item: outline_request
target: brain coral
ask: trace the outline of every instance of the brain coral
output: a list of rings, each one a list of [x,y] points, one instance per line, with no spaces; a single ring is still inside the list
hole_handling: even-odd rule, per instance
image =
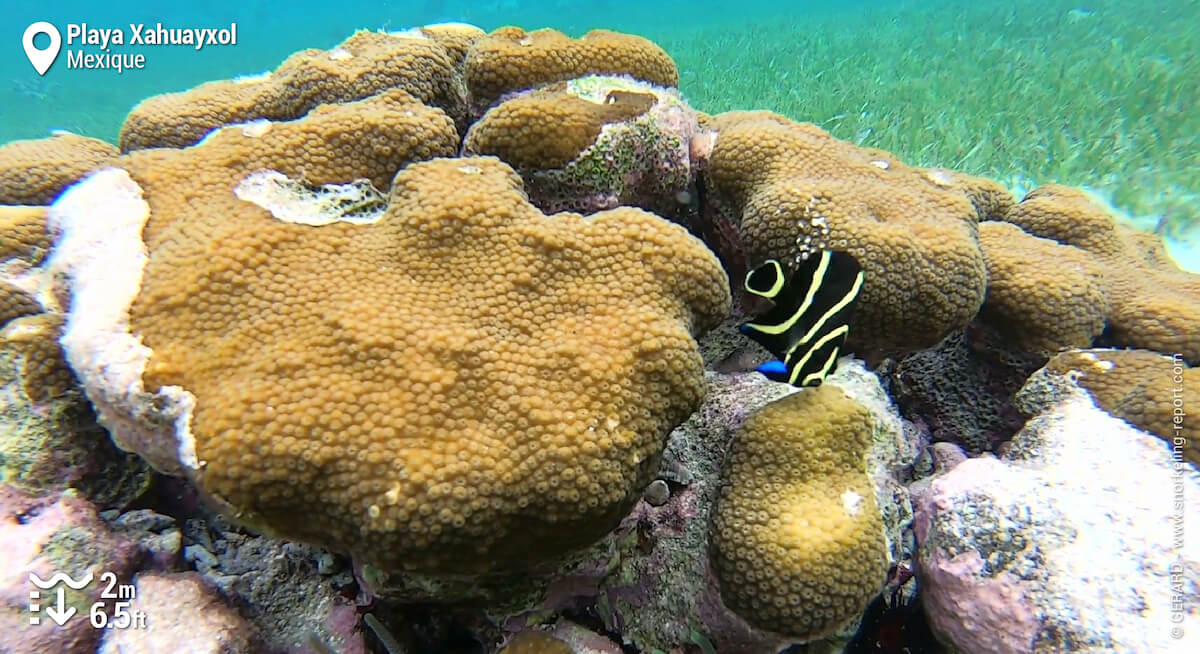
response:
[[[884,526],[867,466],[874,425],[870,412],[830,384],[785,396],[751,415],[734,438],[713,515],[712,558],[724,602],[754,626],[810,641],[828,635],[862,613],[870,600],[879,593],[887,577],[889,561]]]
[[[1091,394],[1097,405],[1113,415],[1162,438],[1170,443],[1175,438],[1183,439],[1183,456],[1200,466],[1200,429],[1196,429],[1196,419],[1185,412],[1185,389],[1200,389],[1200,369],[1190,367],[1181,360],[1144,350],[1089,349],[1065,351],[1050,359],[1044,370],[1067,376]]]
[[[1200,362],[1200,276],[1182,271],[1167,255],[1159,238],[1118,224],[1109,211],[1082,190],[1055,185],[1038,188],[1004,214],[1003,220],[1017,227],[987,223],[981,226],[981,239],[992,280],[982,316],[1001,325],[1011,325],[1010,333],[1024,346],[1050,354],[1061,349],[1091,345],[1094,338],[1110,344],[1180,354],[1191,363]]]
[[[619,209],[585,218],[575,214],[544,215],[526,201],[514,171],[494,158],[446,158],[410,165],[395,176],[385,212],[354,214],[350,220],[289,222],[309,200],[363,177],[384,189],[402,162],[454,151],[454,129],[442,112],[378,97],[354,104],[325,106],[301,120],[260,129],[226,128],[192,149],[137,151],[121,161],[138,188],[114,174],[84,186],[61,208],[64,234],[93,224],[69,218],[103,182],[122,195],[106,205],[136,207],[142,191],[150,213],[143,230],[134,219],[123,238],[142,236],[149,255],[130,312],[129,327],[152,352],[133,388],[154,394],[151,407],[172,403],[182,466],[208,492],[249,522],[286,536],[352,552],[379,568],[461,573],[507,570],[588,542],[608,531],[635,500],[655,469],[667,433],[698,405],[703,390],[702,363],[691,335],[719,322],[728,311],[728,283],[713,254],[681,228],[637,209]],[[154,449],[148,435],[132,430],[136,407],[118,416],[123,384],[96,387],[115,367],[87,347],[85,314],[72,314],[64,340],[70,360],[117,440],[140,450]],[[78,288],[88,288],[86,269],[68,261],[75,245],[66,241],[59,265]],[[286,181],[246,186],[263,169],[279,171]],[[146,397],[136,390],[125,401],[146,408]],[[80,289],[72,306],[89,307],[90,296]],[[171,468],[160,450],[151,460]],[[285,183],[304,175],[302,190]]]
[[[49,205],[65,187],[118,154],[117,150],[106,142],[65,132],[59,132],[49,138],[11,142],[0,147],[0,205]]]
[[[619,77],[588,76],[520,94],[493,107],[469,129],[463,150],[468,153],[496,155],[514,167],[523,177],[532,202],[544,211],[576,210],[588,213],[621,205],[638,206],[679,221],[695,184],[696,168],[690,158],[690,143],[698,128],[696,116],[675,91]]]
[[[672,59],[658,46],[645,38],[603,30],[593,30],[579,39],[572,39],[555,30],[543,29],[528,33],[518,27],[504,27],[475,42],[468,54],[465,63],[465,76],[473,110],[477,115],[506,93],[531,89],[542,85],[590,75],[628,75],[638,80],[661,86],[675,87],[678,83],[678,71]]]
[[[405,89],[423,103],[443,109],[465,129],[465,92],[453,56],[437,41],[417,31],[392,34],[359,31],[329,51],[310,49],[293,54],[273,72],[262,76],[206,83],[186,92],[165,94],[149,98],[133,108],[122,127],[119,142],[122,152],[153,147],[184,147],[195,143],[216,127],[260,119],[285,120],[299,118],[320,104],[359,100],[388,89]]]
[[[731,277],[770,257],[793,261],[822,248],[849,251],[862,263],[866,279],[851,327],[850,346],[861,354],[872,351],[889,352],[930,347],[974,317],[983,301],[987,275],[976,237],[978,214],[976,208],[1004,204],[995,187],[952,172],[909,168],[886,152],[862,148],[836,139],[814,125],[797,123],[768,112],[731,112],[711,118],[718,135],[710,152],[705,176],[707,236],[734,268]]]

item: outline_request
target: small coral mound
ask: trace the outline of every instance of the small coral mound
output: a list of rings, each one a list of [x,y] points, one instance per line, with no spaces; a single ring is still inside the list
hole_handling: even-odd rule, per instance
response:
[[[1181,360],[1144,350],[1091,349],[1066,351],[1052,358],[1045,367],[1046,371],[1067,377],[1090,393],[1099,407],[1145,431],[1152,433],[1171,443],[1176,438],[1182,439],[1183,456],[1200,466],[1200,429],[1196,428],[1197,420],[1185,412],[1185,389],[1200,389],[1200,369],[1191,367]]]
[[[0,344],[14,356],[18,378],[27,397],[34,402],[43,402],[62,397],[76,387],[75,378],[64,359],[58,340],[62,324],[62,315],[54,313],[40,313],[40,307],[38,312],[29,314],[6,324],[0,332]]]
[[[886,581],[889,560],[883,522],[867,467],[874,425],[870,412],[833,385],[824,385],[778,399],[750,416],[735,437],[726,466],[723,485],[714,508],[712,558],[725,603],[756,627],[809,640],[829,635],[860,614]]]
[[[310,49],[292,55],[272,73],[256,77],[206,83],[188,91],[150,97],[132,110],[122,127],[119,142],[122,152],[155,147],[184,147],[194,144],[216,127],[259,120],[289,120],[301,117],[320,104],[356,101],[389,89],[403,89],[427,105],[441,108],[465,129],[465,93],[454,58],[438,41],[417,31],[391,34],[360,31],[329,51]]]
[[[568,93],[565,83],[509,100],[492,109],[472,127],[465,144],[471,153],[495,155],[516,168],[558,168],[568,163],[594,142],[605,125],[631,120],[646,113],[655,103],[654,95],[630,93],[611,96],[613,101],[593,102]]]
[[[118,155],[117,149],[106,142],[65,132],[59,132],[50,138],[10,142],[0,147],[0,205],[49,205],[63,189],[102,164]]]
[[[590,76],[556,84],[510,98],[489,110],[469,131],[463,148],[466,153],[495,155],[514,167],[523,176],[532,203],[547,212],[571,210],[589,213],[622,205],[641,207],[675,220],[688,205],[697,173],[690,156],[690,141],[699,129],[695,114],[674,90],[618,77]]]
[[[62,316],[56,312],[58,299],[47,293],[47,278],[37,266],[42,263],[50,247],[50,236],[47,231],[47,208],[38,206],[0,206],[0,352],[16,386],[21,389],[22,400],[40,404],[62,398],[75,386],[75,380],[65,362],[57,341],[62,323]]]
[[[979,206],[1003,205],[1002,196],[995,188],[942,170],[925,171],[907,166],[888,153],[859,147],[836,139],[814,125],[797,123],[768,112],[731,112],[711,118],[718,135],[709,155],[705,186],[706,236],[733,268],[731,277],[771,257],[792,263],[824,248],[851,252],[862,264],[866,279],[851,326],[848,347],[860,354],[889,353],[933,346],[952,331],[963,326],[975,315],[984,299],[986,271],[976,238]]]
[[[37,493],[73,488],[103,507],[122,506],[143,490],[150,477],[148,468],[133,455],[119,451],[102,428],[97,425],[93,413],[76,391],[76,380],[64,360],[58,341],[62,319],[58,314],[43,313],[13,320],[0,330],[0,415],[4,418],[0,432],[0,481]]]
[[[983,315],[989,320],[1014,327],[1010,330],[1022,345],[1049,355],[1064,348],[1092,346],[1094,340],[1112,345],[1181,354],[1192,364],[1200,363],[1200,276],[1182,271],[1168,256],[1157,236],[1138,232],[1117,222],[1110,211],[1081,189],[1049,184],[1034,191],[1004,214],[1003,220],[1021,229],[984,223],[980,230],[991,279]]]
[[[594,30],[577,39],[572,39],[555,30],[545,29],[529,32],[517,27],[504,27],[475,42],[466,58],[465,67],[466,82],[474,111],[481,112],[506,93],[531,89],[542,85],[590,75],[628,75],[638,80],[661,86],[675,87],[678,83],[678,70],[669,55],[653,42],[641,37],[604,30]]]
[[[668,432],[700,403],[704,368],[691,335],[718,323],[728,311],[728,285],[715,257],[686,231],[646,212],[627,208],[585,217],[573,214],[544,215],[526,201],[513,169],[493,158],[443,158],[401,167],[411,160],[454,153],[454,129],[441,111],[403,103],[400,90],[359,102],[322,107],[301,120],[247,133],[241,126],[223,129],[192,149],[137,151],[120,162],[145,195],[150,217],[113,238],[142,238],[149,255],[130,309],[129,327],[150,353],[120,416],[122,387],[101,386],[113,369],[83,336],[88,315],[72,313],[64,345],[91,398],[100,400],[114,438],[135,448],[154,445],[143,435],[126,436],[149,394],[194,397],[194,413],[157,421],[173,429],[159,442],[180,443],[180,467],[245,520],[278,534],[354,553],[378,569],[463,573],[509,570],[590,542],[612,527],[637,498],[654,471]],[[391,194],[375,216],[296,224],[284,185],[244,187],[266,169],[313,186],[342,185],[364,178]],[[60,264],[78,286],[73,306],[88,307],[86,269],[70,265],[65,254]],[[108,184],[124,194],[128,183],[107,175],[79,188],[80,199]],[[61,210],[66,235],[89,217],[75,216],[70,197]]]

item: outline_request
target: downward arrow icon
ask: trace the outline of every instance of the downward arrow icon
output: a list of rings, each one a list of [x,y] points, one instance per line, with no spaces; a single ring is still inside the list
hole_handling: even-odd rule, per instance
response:
[[[73,607],[65,607],[65,592],[64,588],[60,587],[57,590],[57,599],[56,606],[50,606],[44,610],[45,614],[58,625],[61,626],[68,620],[76,614],[77,609]]]

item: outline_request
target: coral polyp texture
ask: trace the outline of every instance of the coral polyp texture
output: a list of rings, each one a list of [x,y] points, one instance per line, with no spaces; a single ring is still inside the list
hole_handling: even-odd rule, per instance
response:
[[[463,148],[466,153],[495,155],[516,168],[525,181],[532,202],[545,211],[574,210],[588,213],[621,205],[638,206],[679,221],[693,191],[697,169],[690,156],[690,142],[699,129],[695,113],[674,90],[618,77],[588,76],[517,95],[490,109],[468,132]]]
[[[604,30],[592,30],[579,39],[573,39],[556,30],[544,29],[528,32],[518,27],[504,27],[475,42],[465,58],[465,76],[473,111],[481,112],[505,94],[590,75],[623,75],[659,86],[674,87],[678,85],[678,70],[669,55],[653,42],[641,37]]]
[[[1155,237],[1127,230],[1084,191],[1051,185],[1018,201],[998,182],[939,168],[922,169],[771,112],[700,113],[682,99],[674,61],[650,40],[598,29],[576,40],[556,31],[441,24],[397,32],[357,32],[333,49],[298,51],[272,72],[146,99],[125,120],[119,147],[69,134],[0,147],[0,469],[0,501],[13,486],[42,493],[71,488],[101,507],[162,506],[173,515],[128,518],[172,526],[156,555],[218,581],[222,597],[191,582],[175,603],[166,591],[187,581],[150,576],[179,625],[197,600],[219,616],[207,629],[257,629],[271,645],[307,640],[312,649],[362,650],[359,601],[377,602],[367,623],[385,641],[386,624],[426,624],[403,635],[415,651],[447,651],[464,629],[487,652],[725,651],[853,651],[862,644],[895,645],[871,602],[912,596],[908,573],[916,570],[936,624],[966,643],[977,625],[1002,631],[1021,604],[1015,590],[962,619],[955,582],[993,582],[1001,569],[1022,585],[1045,572],[1095,598],[1088,556],[1064,555],[1057,571],[1040,555],[1077,539],[1044,540],[1041,524],[1062,524],[1055,487],[1071,478],[1102,481],[1110,504],[1079,523],[1111,545],[1110,507],[1138,507],[1121,538],[1144,540],[1139,484],[1116,490],[1073,460],[1107,463],[1124,442],[1150,473],[1198,462],[1194,425],[1180,418],[1176,388],[1199,386],[1200,278],[1177,270]],[[772,258],[794,268],[827,250],[852,254],[865,273],[843,359],[822,386],[799,389],[751,371],[764,354],[736,328],[763,308],[743,290],[746,271]],[[1004,463],[1008,476],[1057,459],[1063,476],[1007,498],[1039,519],[1022,532],[1031,568],[1003,567],[1011,532],[974,502],[946,505],[957,470]],[[173,628],[154,641],[131,629],[104,646],[151,650],[180,636]],[[1046,623],[1049,643],[1082,642],[1067,622],[1086,614],[1073,609]],[[963,573],[959,535],[977,533],[978,567]],[[1132,580],[1145,560],[1117,548],[1113,557]],[[797,317],[828,291],[829,275],[810,285]],[[1131,593],[1115,614],[1150,623]],[[1067,517],[1090,510],[1085,483]],[[227,610],[225,595],[244,604],[247,622]],[[914,564],[917,537],[930,553],[939,555]],[[914,531],[911,495],[927,514]],[[893,605],[885,618],[919,613]]]
[[[1181,355],[1192,364],[1200,362],[1200,276],[1181,270],[1167,254],[1159,238],[1119,224],[1109,210],[1083,190],[1056,185],[1037,188],[1003,215],[1004,223],[985,223],[980,226],[980,238],[988,263],[990,282],[981,317],[1010,335],[1017,345],[1050,356],[1061,349],[1090,346],[1098,340],[1108,344]]]
[[[600,537],[630,508],[655,469],[668,432],[699,404],[704,370],[692,336],[721,320],[728,311],[728,283],[714,256],[682,228],[638,209],[547,217],[527,202],[513,170],[494,158],[446,158],[403,164],[455,152],[451,119],[398,90],[357,103],[322,107],[301,120],[257,129],[229,126],[192,149],[136,151],[119,162],[145,196],[149,214],[142,229],[128,228],[120,238],[141,235],[148,255],[127,323],[149,351],[140,382],[146,393],[173,397],[172,434],[155,441],[143,433],[120,437],[144,406],[133,396],[120,416],[121,389],[97,388],[98,373],[81,372],[89,396],[100,396],[115,438],[161,463],[178,448],[178,467],[241,519],[281,535],[351,552],[380,569],[463,573],[501,571],[539,561]],[[314,216],[307,206],[337,212],[343,204],[322,202],[361,178],[391,194],[374,202],[366,190],[347,216]],[[86,315],[72,314],[64,342],[73,363],[87,361]],[[117,177],[79,186],[80,198],[107,183],[128,195],[128,184]],[[66,205],[60,228],[69,233],[74,223]]]
[[[8,322],[0,332],[0,343],[10,351],[16,361],[17,376],[20,380],[25,395],[34,402],[44,402],[63,396],[76,387],[76,380],[64,360],[58,339],[62,323],[62,316],[55,313],[42,313],[38,310]]]
[[[871,413],[834,385],[824,385],[780,398],[751,415],[734,438],[713,515],[712,557],[723,601],[754,626],[809,641],[829,635],[859,615],[871,599],[879,593],[887,577],[889,559],[884,527],[868,468],[874,425]]]
[[[982,313],[985,320],[1008,335],[1022,349],[1048,357],[1063,347],[1088,347],[1103,331],[1111,308],[1106,290],[1105,273],[1099,262],[1080,249],[1026,233],[1018,226],[1010,223],[989,221],[980,225],[979,238],[989,269],[988,297]]]
[[[1185,410],[1184,389],[1200,388],[1200,369],[1193,368],[1180,360],[1154,352],[1143,350],[1087,349],[1065,351],[1050,359],[1044,372],[1066,377],[1090,393],[1097,406],[1145,431],[1156,435],[1169,442],[1176,438],[1182,439],[1183,456],[1200,466],[1200,431]]]
[[[14,284],[0,280],[0,326],[16,318],[42,312],[42,308],[33,295],[26,290]]]
[[[47,208],[39,206],[0,206],[0,263],[17,258],[30,265],[37,265],[48,251],[51,245],[50,235],[46,231]]]
[[[272,72],[260,76],[206,83],[191,90],[149,97],[131,111],[121,129],[119,144],[123,152],[154,147],[183,147],[194,144],[218,126],[261,120],[289,120],[301,117],[320,104],[359,100],[390,89],[403,89],[427,105],[440,108],[465,128],[466,95],[454,56],[436,40],[417,30],[400,33],[358,32],[328,51],[313,49],[296,52]]]
[[[473,25],[462,23],[440,23],[423,26],[400,34],[406,34],[416,32],[437,42],[450,54],[456,68],[461,68],[472,45],[480,39],[486,36],[485,31]]]
[[[565,83],[509,100],[492,109],[472,127],[465,146],[474,154],[494,154],[516,168],[558,168],[570,162],[594,142],[605,125],[631,120],[643,115],[655,104],[656,98],[651,94],[628,93],[624,96],[612,94],[613,101],[592,101],[570,94]]]
[[[736,269],[774,258],[793,263],[822,249],[848,251],[860,261],[866,277],[850,329],[849,347],[859,354],[912,350],[933,346],[952,331],[968,323],[983,302],[987,275],[976,237],[978,215],[976,207],[1003,203],[993,185],[970,183],[973,179],[946,171],[913,169],[885,152],[862,148],[835,138],[814,125],[798,123],[768,112],[731,112],[711,118],[717,137],[707,157],[705,219],[709,240]]]
[[[65,132],[60,132],[48,138],[12,142],[0,147],[0,205],[49,205],[64,188],[92,170],[118,155],[116,148],[103,141]]]

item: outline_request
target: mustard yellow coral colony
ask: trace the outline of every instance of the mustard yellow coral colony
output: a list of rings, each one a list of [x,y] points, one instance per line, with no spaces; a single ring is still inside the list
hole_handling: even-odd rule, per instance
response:
[[[352,550],[365,540],[374,544],[367,559],[381,567],[457,571],[522,564],[599,537],[626,510],[655,469],[664,438],[701,400],[702,367],[689,331],[706,329],[724,314],[729,290],[714,256],[682,229],[636,209],[548,218],[526,202],[511,168],[493,158],[438,159],[405,167],[393,180],[387,211],[371,224],[296,225],[284,222],[229,193],[235,179],[262,167],[296,174],[304,161],[308,179],[328,183],[372,175],[370,151],[329,151],[323,133],[345,128],[350,142],[437,143],[435,134],[403,134],[436,122],[377,114],[392,134],[374,139],[359,135],[374,128],[372,100],[338,106],[255,137],[230,129],[189,150],[135,153],[124,163],[146,190],[153,211],[145,231],[151,257],[130,324],[155,352],[145,373],[148,390],[174,384],[210,400],[198,403],[193,423],[197,455],[208,463],[198,476],[202,486],[282,534]],[[186,188],[207,198],[196,211],[177,203]],[[378,181],[388,180],[402,162],[380,163]],[[443,136],[453,137],[451,122],[443,117]]]
[[[914,169],[888,153],[842,142],[816,127],[762,111],[700,115],[678,97],[676,65],[661,48],[642,38],[599,30],[575,40],[553,31],[436,26],[395,34],[359,32],[334,49],[297,52],[272,72],[148,99],[132,110],[114,146],[72,135],[0,147],[0,203],[44,206],[91,170],[106,169],[71,189],[50,216],[59,244],[50,266],[72,313],[46,316],[26,273],[41,263],[51,242],[44,207],[0,207],[0,319],[38,321],[40,334],[64,330],[69,359],[115,440],[168,471],[182,472],[237,518],[281,535],[335,548],[386,570],[488,574],[529,567],[599,539],[626,514],[656,470],[668,436],[702,401],[705,370],[694,339],[730,313],[729,278],[770,257],[792,262],[826,248],[852,252],[867,274],[848,344],[858,354],[895,354],[931,346],[977,317],[1009,330],[1018,347],[1047,356],[1097,339],[1200,359],[1200,281],[1177,270],[1154,241],[1126,230],[1077,190],[1046,186],[1018,203],[997,183],[949,171]],[[824,637],[854,619],[883,585],[889,557],[866,459],[872,428],[871,414],[836,388],[824,386],[785,397],[750,418],[734,440],[714,516],[711,554],[726,604],[755,626],[805,639]],[[1051,364],[1087,368],[1083,381],[1103,406],[1148,429],[1162,429],[1163,412],[1129,389],[1149,355],[1114,352]],[[689,230],[641,209],[678,219],[720,253],[726,266]],[[46,386],[70,383],[48,371]],[[590,213],[543,213],[567,207]]]
[[[1117,223],[1107,211],[1082,190],[1050,184],[1034,191],[1001,215],[1004,222],[982,224],[980,238],[992,280],[983,316],[1005,327],[1025,348],[1050,355],[1066,347],[1087,347],[1104,332],[1111,344],[1180,355],[1189,362],[1200,362],[1200,276],[1184,272],[1171,260],[1158,237],[1134,231]]]
[[[713,561],[724,602],[757,627],[810,640],[828,635],[859,615],[885,582],[889,561],[883,525],[867,463],[872,443],[873,420],[871,414],[834,385],[823,386],[789,395],[756,411],[735,435],[723,475],[723,485],[713,512]]]

